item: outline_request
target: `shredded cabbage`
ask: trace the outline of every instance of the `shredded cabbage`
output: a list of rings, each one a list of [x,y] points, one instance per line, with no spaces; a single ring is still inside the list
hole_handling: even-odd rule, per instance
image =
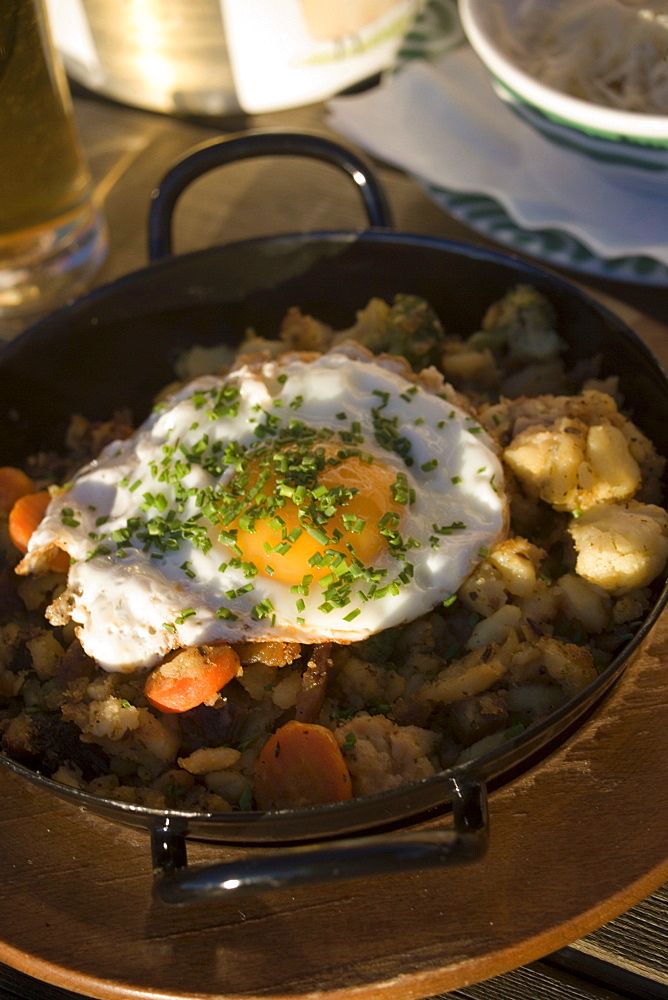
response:
[[[555,89],[594,103],[623,110],[653,114],[668,114],[668,15],[654,12],[649,3],[635,5],[609,0],[563,0],[552,8],[539,0],[521,0],[504,14],[499,4],[494,5],[495,27],[504,49],[518,66]]]

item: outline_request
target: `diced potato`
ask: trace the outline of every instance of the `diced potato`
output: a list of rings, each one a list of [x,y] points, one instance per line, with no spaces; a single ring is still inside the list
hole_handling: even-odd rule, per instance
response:
[[[595,680],[597,675],[591,651],[586,647],[564,642],[551,638],[547,638],[541,641],[542,660],[548,674],[562,689],[565,695],[569,698],[573,697]]]
[[[98,776],[88,783],[87,790],[94,794],[113,798],[120,784],[118,775],[111,773]]]
[[[569,527],[577,552],[576,573],[614,595],[620,595],[647,585],[662,571],[668,558],[668,513],[658,506],[630,501],[623,505],[606,504],[593,508],[571,522]]]
[[[539,650],[537,644],[537,636],[535,641],[528,641],[522,642],[512,656],[508,668],[508,673],[512,684],[519,685],[535,680],[539,677],[541,667]]]
[[[512,470],[530,492],[558,509],[569,509],[578,488],[578,472],[584,460],[586,429],[581,422],[563,418],[550,427],[535,427],[518,434],[504,451],[504,458]]]
[[[658,454],[654,445],[631,420],[626,419],[620,429],[627,441],[630,453],[638,464],[642,475],[642,486],[636,497],[644,502],[662,504],[663,500],[663,492],[661,480],[666,464],[666,460],[664,456]]]
[[[140,724],[140,710],[134,706],[124,704],[120,698],[110,696],[102,700],[92,702],[88,707],[88,722],[84,730],[97,738],[105,738],[116,741],[123,739],[128,733],[138,728]]]
[[[295,706],[302,682],[301,673],[296,670],[283,673],[281,673],[271,692],[271,699],[275,705],[284,710]]]
[[[508,539],[498,546],[490,553],[489,560],[492,565],[498,569],[501,574],[504,585],[508,592],[516,596],[524,597],[528,596],[535,590],[537,582],[536,570],[546,555],[545,551],[523,538],[516,537]]]
[[[26,676],[27,671],[14,672],[9,670],[0,670],[0,697],[5,698],[12,698],[17,696],[22,690]]]
[[[26,643],[32,658],[33,668],[42,681],[56,675],[64,654],[64,649],[52,632],[44,630]]]
[[[566,697],[560,687],[550,684],[531,682],[518,685],[509,689],[507,702],[509,711],[532,715],[533,718],[538,718],[557,708],[565,702]]]
[[[140,723],[134,734],[136,742],[160,761],[170,762],[174,761],[179,748],[181,736],[179,730],[172,719],[164,716],[156,717],[147,709],[141,708],[140,713]]]
[[[466,648],[470,650],[482,649],[494,643],[500,650],[502,649],[505,656],[509,657],[517,644],[517,630],[520,624],[521,612],[519,608],[513,605],[506,604],[489,617],[482,620],[475,626],[466,644]]]
[[[506,664],[490,646],[471,652],[466,656],[447,665],[433,681],[423,684],[419,692],[420,697],[425,700],[447,703],[455,702],[481,693],[487,690],[502,677],[506,670]]]
[[[205,777],[205,786],[228,802],[238,803],[242,797],[248,797],[251,793],[251,780],[236,770],[221,770],[208,772]]]
[[[192,773],[179,767],[177,768],[170,768],[163,772],[155,782],[153,787],[158,790],[163,792],[167,791],[173,797],[179,794],[184,795],[191,790],[195,785],[195,780]]]
[[[633,591],[614,599],[613,606],[612,616],[614,624],[621,624],[641,619],[647,613],[651,600],[651,592],[648,587],[639,590]]]
[[[631,454],[624,434],[614,425],[596,425],[589,428],[586,444],[586,463],[580,475],[580,487],[591,494],[591,502],[603,502],[631,497],[640,486],[641,476],[638,464]]]
[[[539,581],[535,591],[527,597],[518,599],[517,603],[521,610],[524,619],[538,625],[544,622],[550,622],[556,618],[560,608],[560,593],[557,587],[549,586],[543,581]]]
[[[488,560],[484,560],[476,568],[463,582],[458,591],[458,598],[466,607],[485,617],[490,616],[507,602],[508,598],[501,573]]]
[[[499,381],[500,375],[492,351],[488,348],[481,350],[476,350],[458,341],[448,341],[444,346],[440,367],[447,378],[457,380],[469,380],[474,379],[484,384],[494,385]]]
[[[53,780],[68,787],[76,789],[83,789],[85,784],[80,770],[73,765],[61,764],[51,776]]]
[[[597,675],[590,649],[546,636],[537,636],[533,642],[524,642],[513,656],[508,672],[514,684],[523,685],[529,682],[542,682],[546,676],[559,685],[566,696],[571,697],[593,681]]]
[[[229,747],[222,746],[220,747],[206,747],[195,750],[190,756],[177,758],[177,762],[180,767],[192,774],[205,774],[216,771],[225,770],[235,764],[241,756],[240,751]]]
[[[563,610],[567,619],[572,619],[578,622],[590,633],[600,633],[610,625],[612,610],[612,598],[603,588],[573,573],[568,573],[559,578],[558,587],[561,593]]]

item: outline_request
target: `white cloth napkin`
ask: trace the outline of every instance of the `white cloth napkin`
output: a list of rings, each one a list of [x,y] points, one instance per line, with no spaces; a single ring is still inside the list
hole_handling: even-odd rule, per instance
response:
[[[517,117],[494,93],[484,68],[468,45],[445,54],[433,63],[415,59],[370,91],[329,102],[330,126],[373,155],[405,170],[418,180],[452,192],[485,194],[497,200],[514,222],[525,229],[555,227],[578,239],[593,253],[605,259],[627,256],[648,256],[668,266],[668,178],[664,196],[626,189],[600,175],[595,164],[546,140]]]

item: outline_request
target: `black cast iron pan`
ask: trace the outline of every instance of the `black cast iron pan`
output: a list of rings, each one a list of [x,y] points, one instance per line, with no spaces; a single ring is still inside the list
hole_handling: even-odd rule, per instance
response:
[[[0,464],[20,464],[28,453],[59,445],[72,411],[98,420],[127,405],[140,420],[148,413],[155,393],[173,378],[173,360],[193,344],[237,343],[249,325],[260,335],[274,337],[285,311],[293,305],[341,329],[373,295],[390,299],[399,291],[428,298],[449,330],[469,333],[476,329],[486,307],[518,282],[529,282],[549,297],[559,316],[560,332],[569,342],[572,361],[601,353],[605,374],[619,374],[623,394],[637,421],[663,454],[668,454],[668,380],[658,363],[637,336],[609,311],[556,275],[508,255],[464,244],[392,231],[386,198],[366,163],[350,151],[312,134],[262,131],[201,144],[170,170],[154,193],[149,222],[150,265],[92,293],[49,316],[6,347],[0,356]],[[9,769],[101,816],[150,830],[158,898],[177,903],[213,899],[249,891],[473,861],[483,856],[488,840],[487,790],[517,770],[534,764],[587,719],[632,658],[668,600],[665,588],[636,636],[587,690],[538,724],[489,754],[406,788],[340,804],[274,813],[207,814],[154,810],[97,797],[63,786],[5,757]],[[333,163],[352,179],[361,194],[370,228],[364,231],[292,233],[243,241],[172,258],[171,231],[173,208],[186,185],[205,172],[233,160],[260,155],[304,155]],[[186,838],[249,845],[246,857],[239,863],[188,869]],[[438,829],[415,829],[421,820],[444,815]]]

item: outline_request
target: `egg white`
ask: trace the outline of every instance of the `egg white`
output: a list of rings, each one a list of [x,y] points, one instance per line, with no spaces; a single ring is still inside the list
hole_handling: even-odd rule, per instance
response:
[[[67,490],[52,500],[44,519],[31,539],[29,553],[37,553],[56,543],[72,557],[65,600],[85,651],[108,671],[128,671],[153,665],[175,648],[219,641],[278,640],[351,642],[414,619],[451,596],[484,553],[504,534],[507,518],[502,467],[492,442],[475,419],[448,399],[404,377],[401,365],[342,350],[313,358],[293,355],[241,367],[225,377],[202,376],[182,388],[127,440],[114,443],[77,475]],[[353,439],[363,452],[405,478],[415,499],[402,507],[400,534],[410,542],[406,551],[394,556],[387,547],[372,567],[381,575],[375,590],[364,577],[353,581],[348,604],[325,609],[319,585],[301,595],[267,575],[248,576],[248,567],[220,537],[221,523],[207,516],[206,498],[233,476],[231,448],[238,454],[274,437],[292,421],[331,436],[334,442]],[[172,514],[184,487],[191,491],[177,517]]]

